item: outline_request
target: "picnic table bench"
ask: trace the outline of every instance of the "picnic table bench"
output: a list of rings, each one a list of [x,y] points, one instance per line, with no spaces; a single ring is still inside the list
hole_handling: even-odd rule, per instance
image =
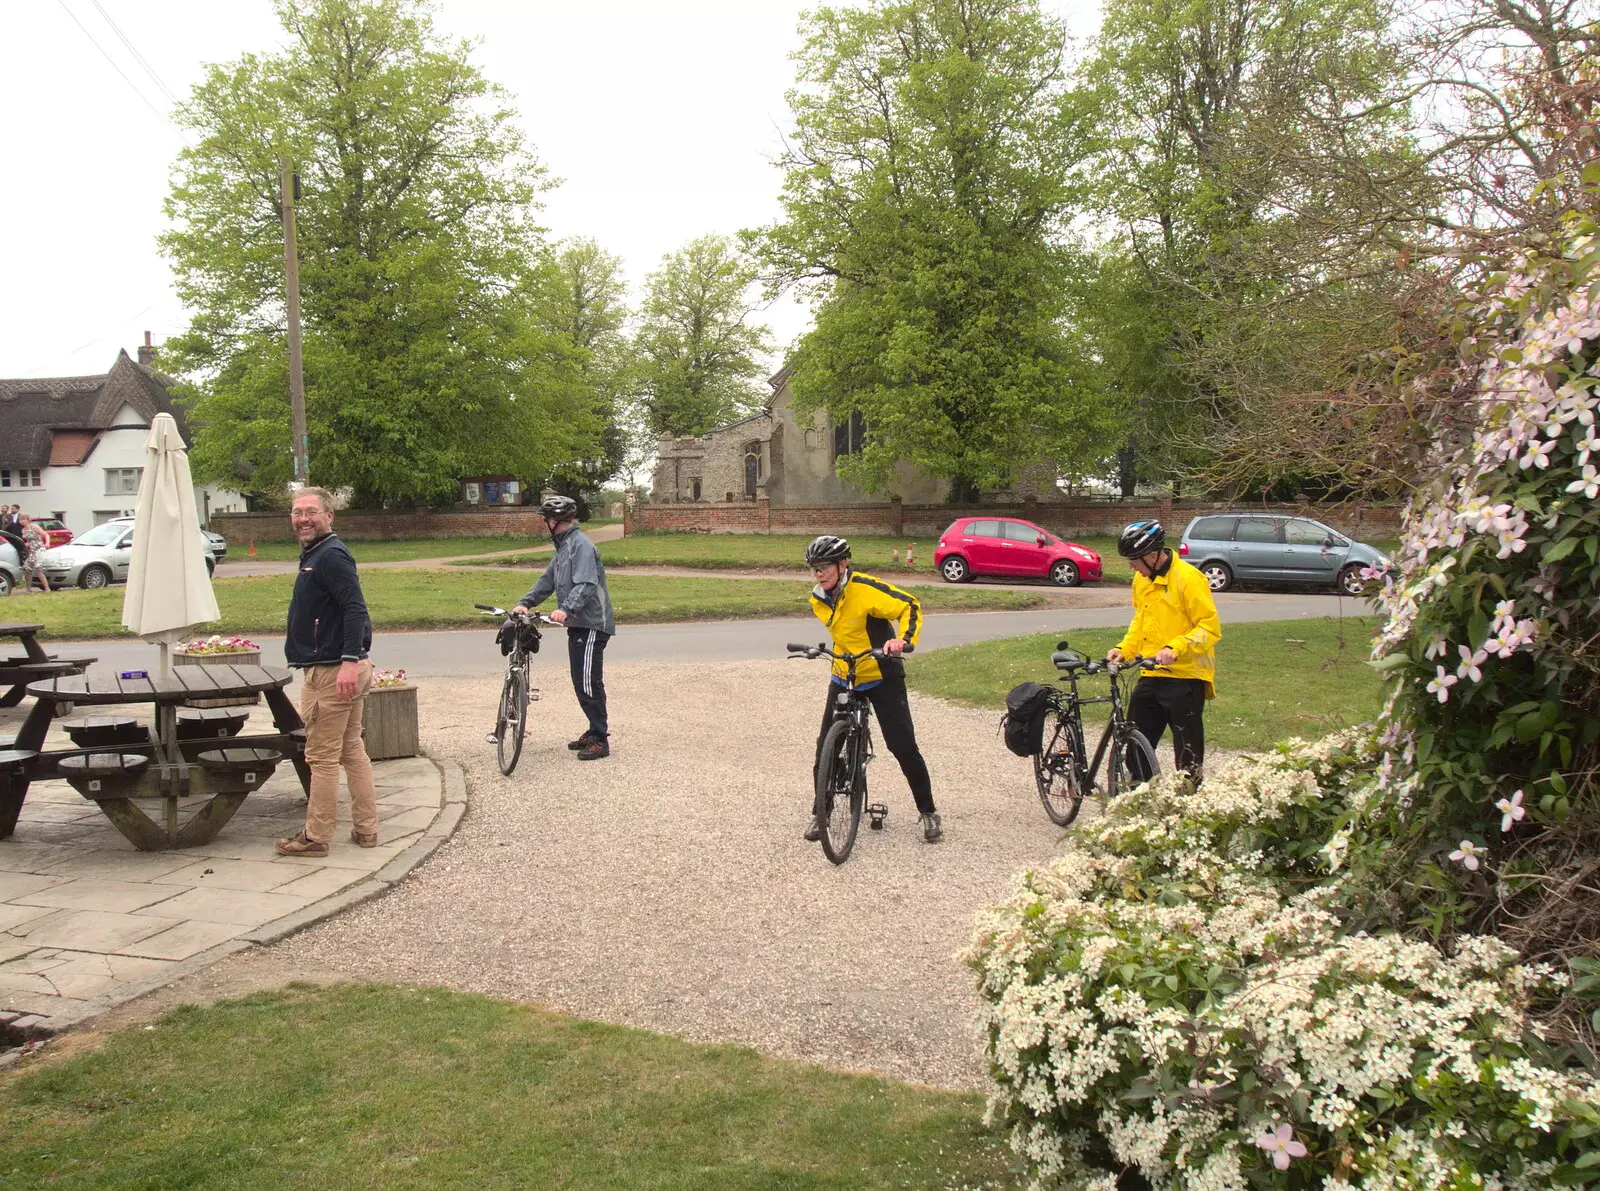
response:
[[[61,659],[45,650],[36,637],[45,625],[37,623],[0,623],[0,639],[11,637],[19,638],[24,653],[0,658],[0,686],[9,688],[0,698],[0,707],[17,706],[25,696],[28,684],[42,679],[83,674],[96,658]]]
[[[214,838],[250,792],[259,788],[282,760],[290,760],[309,794],[309,768],[303,760],[303,722],[283,688],[292,680],[288,670],[256,666],[213,665],[175,668],[168,673],[138,678],[56,677],[28,685],[36,702],[8,749],[0,752],[0,839],[13,834],[30,782],[62,777],[101,810],[127,839],[143,851],[198,845]],[[236,696],[264,693],[278,731],[268,734],[233,735],[243,720],[218,717],[210,732],[200,735],[208,721],[182,716],[181,705],[191,697]],[[57,704],[116,708],[153,703],[156,725],[128,725],[128,716],[89,717],[74,724],[85,746],[47,752],[43,746]],[[206,796],[207,803],[184,824],[178,821],[180,799]],[[160,798],[166,811],[160,824],[149,817],[134,800]]]

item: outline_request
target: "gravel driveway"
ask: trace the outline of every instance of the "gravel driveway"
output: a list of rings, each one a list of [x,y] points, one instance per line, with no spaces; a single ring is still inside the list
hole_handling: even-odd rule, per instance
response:
[[[471,806],[457,835],[395,892],[285,941],[276,948],[292,964],[393,981],[435,983],[497,996],[542,1002],[581,1016],[654,1029],[695,1040],[744,1043],[775,1054],[948,1087],[981,1087],[985,1072],[971,1018],[976,1002],[969,973],[953,958],[968,940],[976,911],[1003,895],[1014,872],[1048,859],[1061,836],[1038,804],[1028,762],[1008,754],[996,733],[997,715],[912,696],[918,733],[931,768],[946,835],[938,846],[923,843],[905,780],[882,747],[871,771],[873,796],[891,807],[885,832],[862,830],[853,857],[838,869],[799,837],[810,809],[809,772],[826,676],[821,662],[626,663],[626,635],[618,636],[607,675],[614,735],[611,759],[580,764],[564,746],[584,726],[567,678],[560,636],[536,659],[535,684],[542,688],[519,769],[502,778],[483,739],[498,697],[497,682],[431,683],[421,689],[424,747],[467,768]]]

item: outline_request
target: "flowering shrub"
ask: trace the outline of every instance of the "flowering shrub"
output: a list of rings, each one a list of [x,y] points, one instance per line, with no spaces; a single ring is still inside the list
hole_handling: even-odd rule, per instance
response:
[[[208,638],[198,638],[183,645],[180,651],[191,654],[216,654],[255,651],[260,649],[259,645],[241,636],[226,637],[214,635]]]
[[[1452,953],[1404,937],[1344,933],[1337,849],[1323,848],[1323,880],[1309,883],[1309,856],[1273,859],[1297,822],[1341,819],[1371,741],[1347,732],[1313,747],[1296,742],[1273,759],[1224,762],[1197,793],[1166,777],[1110,805],[1105,815],[1078,831],[1054,865],[1022,876],[1009,899],[983,916],[967,959],[978,971],[994,1080],[990,1116],[1007,1124],[1037,1188],[1112,1189],[1118,1170],[1134,1166],[1152,1187],[1223,1189],[1256,1186],[1363,1188],[1545,1187],[1558,1169],[1565,1174],[1600,1119],[1600,1081],[1547,1064],[1528,1011],[1533,995],[1563,979],[1549,967],[1521,964],[1514,950],[1491,937],[1462,937]]]
[[[407,685],[407,675],[404,669],[393,670],[381,669],[375,669],[373,673],[372,686],[377,687],[395,687]]]

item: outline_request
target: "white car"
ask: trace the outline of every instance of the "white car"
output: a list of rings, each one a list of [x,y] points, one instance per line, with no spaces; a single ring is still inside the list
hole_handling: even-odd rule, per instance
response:
[[[78,536],[70,543],[40,553],[40,565],[52,588],[75,586],[92,589],[127,581],[133,537],[132,521],[119,519],[103,523]],[[214,573],[215,559],[209,543],[202,536],[201,543],[204,551],[208,575]]]
[[[15,586],[21,582],[21,565],[18,550],[8,541],[0,537],[0,598],[11,594]]]

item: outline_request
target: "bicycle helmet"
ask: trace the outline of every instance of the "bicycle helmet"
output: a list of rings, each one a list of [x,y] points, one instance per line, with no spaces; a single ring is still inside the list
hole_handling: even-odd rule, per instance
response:
[[[1129,524],[1120,534],[1117,545],[1118,553],[1125,558],[1137,558],[1149,553],[1163,549],[1165,545],[1165,536],[1163,527],[1158,520],[1146,520]]]
[[[806,564],[813,568],[826,564],[842,562],[852,557],[848,541],[844,538],[831,535],[821,535],[814,539],[806,549]]]
[[[545,520],[559,522],[575,518],[578,511],[576,502],[570,497],[559,495],[553,495],[544,499],[540,506],[540,511]]]

